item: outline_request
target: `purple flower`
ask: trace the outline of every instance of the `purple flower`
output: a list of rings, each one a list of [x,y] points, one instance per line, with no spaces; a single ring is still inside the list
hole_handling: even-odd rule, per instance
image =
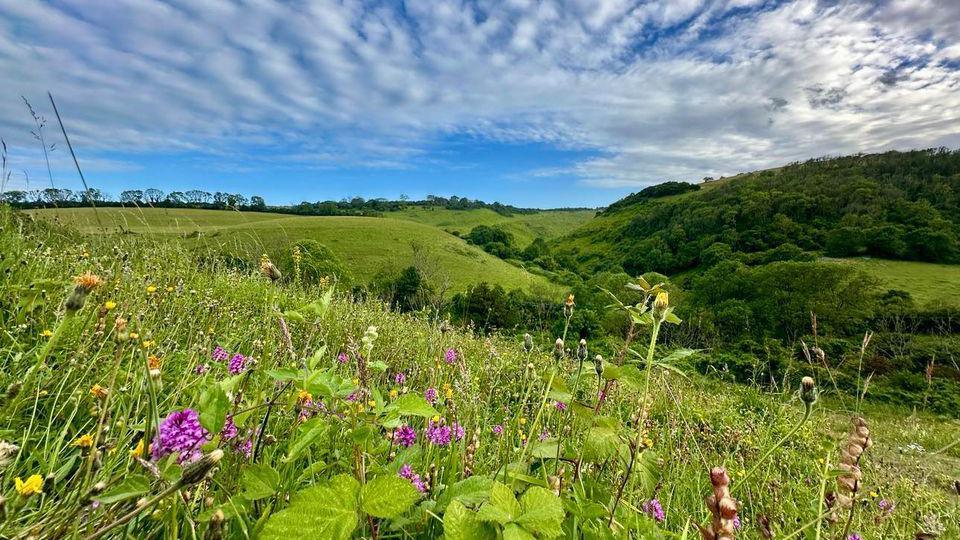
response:
[[[400,445],[404,447],[410,447],[416,442],[416,431],[410,426],[405,424],[394,431],[394,440]]]
[[[406,380],[406,375],[402,372],[398,372],[395,376],[394,380],[396,384],[400,385],[404,384]]]
[[[351,402],[356,401],[357,397],[357,393],[356,392],[352,392],[352,393],[347,396],[346,396],[345,400],[349,402]]]
[[[544,429],[540,434],[538,438],[539,441],[544,441],[550,437],[550,433],[548,430]]]
[[[349,358],[347,354],[345,352],[341,352],[337,357],[338,362],[341,364],[345,364],[349,362]]]
[[[735,530],[740,530],[741,528],[741,521],[739,515],[735,515],[733,519],[733,523]]]
[[[233,416],[227,416],[225,423],[220,433],[221,439],[225,441],[231,440],[236,437],[238,433],[238,429],[233,420]]]
[[[438,422],[430,420],[425,434],[428,441],[432,444],[439,446],[445,446],[450,445],[452,433],[450,426],[445,425],[442,419]]]
[[[246,368],[247,360],[248,360],[244,355],[237,353],[229,360],[228,370],[231,375],[236,375],[244,372]]]
[[[212,352],[211,357],[214,360],[220,362],[226,361],[230,355],[222,347],[218,345]]]
[[[861,536],[857,533],[850,533],[852,534],[848,535],[847,540],[863,540]]]
[[[895,501],[886,499],[881,499],[878,503],[878,507],[884,514],[888,514],[892,513],[896,505]]]
[[[410,481],[418,491],[422,493],[426,492],[427,488],[426,484],[424,483],[419,475],[413,472],[412,467],[408,464],[404,464],[398,472],[399,476]]]
[[[455,440],[459,442],[464,439],[465,433],[465,429],[458,422],[454,422],[452,428],[453,426],[453,433]]]
[[[205,374],[209,371],[210,367],[210,365],[205,363],[204,364],[200,364],[196,365],[194,371],[197,375],[201,375]]]
[[[242,441],[237,441],[235,448],[237,452],[241,453],[248,459],[252,456],[253,440],[252,436]]]
[[[445,351],[444,357],[447,364],[453,364],[457,361],[458,355],[457,350],[450,348]]]
[[[151,453],[154,461],[173,453],[179,453],[178,460],[180,464],[191,462],[199,458],[202,453],[200,447],[207,440],[208,432],[201,426],[198,413],[190,408],[180,411],[176,411],[168,415],[161,423],[158,428],[158,432],[151,445]]]
[[[427,401],[432,404],[436,402],[437,398],[437,391],[434,387],[429,387],[425,392],[424,396]]]
[[[642,504],[642,511],[657,522],[663,522],[665,519],[665,515],[661,505],[658,499],[652,499]]]
[[[564,411],[567,409],[567,405],[565,402],[559,401],[555,401],[555,406],[556,410],[560,411]]]
[[[503,426],[499,424],[498,425],[494,425],[491,429],[494,434],[500,436],[503,432]]]

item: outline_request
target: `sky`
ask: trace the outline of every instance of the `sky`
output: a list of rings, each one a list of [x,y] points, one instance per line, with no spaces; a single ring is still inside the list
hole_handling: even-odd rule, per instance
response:
[[[50,178],[24,97],[47,122],[41,131],[48,145],[54,186],[81,187],[46,93],[52,92],[89,184],[112,193],[131,188],[226,191],[262,196],[271,204],[361,197],[456,195],[529,207],[604,206],[631,192],[668,180],[698,181],[827,155],[960,145],[960,2],[953,0],[675,0],[660,2],[620,0],[393,0],[283,1],[271,0],[0,0],[0,135],[7,144],[10,189],[50,187]]]

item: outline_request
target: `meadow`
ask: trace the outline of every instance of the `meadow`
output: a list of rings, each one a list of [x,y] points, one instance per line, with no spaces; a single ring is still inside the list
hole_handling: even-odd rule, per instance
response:
[[[329,216],[305,216],[224,210],[148,208],[102,208],[98,211],[107,232],[179,237],[190,247],[218,254],[226,254],[250,261],[265,253],[274,258],[288,257],[293,243],[308,239],[317,241],[329,248],[349,271],[353,281],[366,284],[378,276],[398,272],[411,265],[426,266],[420,270],[448,290],[460,290],[483,281],[508,288],[560,294],[558,288],[548,280],[504,261],[438,228],[449,221],[459,221],[462,227],[473,223],[510,222],[512,229],[529,236],[544,230],[554,230],[558,234],[568,226],[575,226],[583,212],[550,212],[506,218],[486,209],[459,211],[440,209],[435,210],[392,212],[383,217]],[[66,208],[47,210],[32,210],[31,214],[76,228],[79,232],[92,233],[100,230],[94,212],[88,208]]]
[[[0,537],[7,538],[606,538],[960,538],[960,425],[958,421],[870,403],[865,380],[854,397],[836,389],[818,348],[809,351],[810,370],[789,373],[777,391],[705,377],[685,368],[687,358],[712,356],[713,351],[672,350],[659,344],[661,327],[681,327],[672,298],[656,284],[634,279],[611,291],[614,297],[629,289],[642,300],[625,306],[610,297],[611,310],[624,312],[631,322],[615,353],[597,359],[590,344],[563,333],[545,338],[478,335],[423,313],[401,314],[374,300],[356,301],[330,281],[308,282],[281,273],[258,249],[236,255],[251,258],[248,268],[205,257],[190,240],[172,241],[169,235],[125,234],[93,236],[0,208],[0,290],[2,294],[0,456],[3,496]],[[294,230],[295,217],[259,218],[265,230]],[[256,235],[219,221],[222,215],[206,214],[221,235]],[[567,323],[577,314],[577,301],[556,295]],[[254,245],[283,249],[274,238]]]

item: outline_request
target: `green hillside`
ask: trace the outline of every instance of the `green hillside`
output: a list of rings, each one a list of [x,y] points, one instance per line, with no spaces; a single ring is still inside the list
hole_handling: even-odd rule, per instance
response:
[[[262,252],[280,259],[294,241],[313,239],[327,246],[339,257],[355,280],[365,283],[379,274],[397,272],[419,261],[432,269],[434,280],[448,285],[452,292],[483,281],[512,289],[539,290],[555,295],[556,287],[543,277],[534,275],[495,257],[434,226],[407,219],[354,217],[298,216],[266,213],[186,209],[136,209],[107,208],[97,210],[109,233],[126,232],[181,237],[192,246],[255,261]],[[83,232],[93,233],[99,230],[93,211],[85,208],[30,211],[34,215],[76,227]]]
[[[827,259],[853,266],[877,278],[881,289],[907,291],[918,305],[941,305],[956,306],[960,305],[960,265],[956,265],[864,258],[854,259]]]
[[[390,217],[406,219],[435,226],[446,231],[454,231],[465,235],[474,227],[480,225],[497,226],[512,234],[516,245],[524,247],[536,238],[550,240],[568,233],[588,222],[597,213],[593,210],[552,210],[527,214],[520,213],[509,216],[502,215],[489,209],[463,210],[452,210],[436,207],[411,207],[400,211],[386,214]]]

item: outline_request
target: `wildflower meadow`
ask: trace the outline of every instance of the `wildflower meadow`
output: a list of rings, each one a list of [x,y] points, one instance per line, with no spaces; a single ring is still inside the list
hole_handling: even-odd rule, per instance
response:
[[[676,300],[658,283],[639,278],[607,291],[609,309],[627,315],[630,326],[605,356],[566,330],[578,307],[574,295],[558,298],[564,331],[558,335],[484,335],[424,313],[399,313],[380,301],[354,298],[333,280],[287,279],[266,255],[255,264],[256,271],[199,255],[176,240],[125,234],[90,236],[4,208],[0,210],[0,367],[0,538],[323,538],[434,538],[459,539],[600,538],[809,539],[960,538],[960,452],[957,422],[869,401],[865,375],[855,396],[837,391],[828,370],[791,373],[779,389],[726,382],[686,370],[685,358],[710,358],[714,350],[669,349],[660,345],[662,333],[685,324],[674,311]],[[627,304],[618,301],[628,289],[642,300]]]

